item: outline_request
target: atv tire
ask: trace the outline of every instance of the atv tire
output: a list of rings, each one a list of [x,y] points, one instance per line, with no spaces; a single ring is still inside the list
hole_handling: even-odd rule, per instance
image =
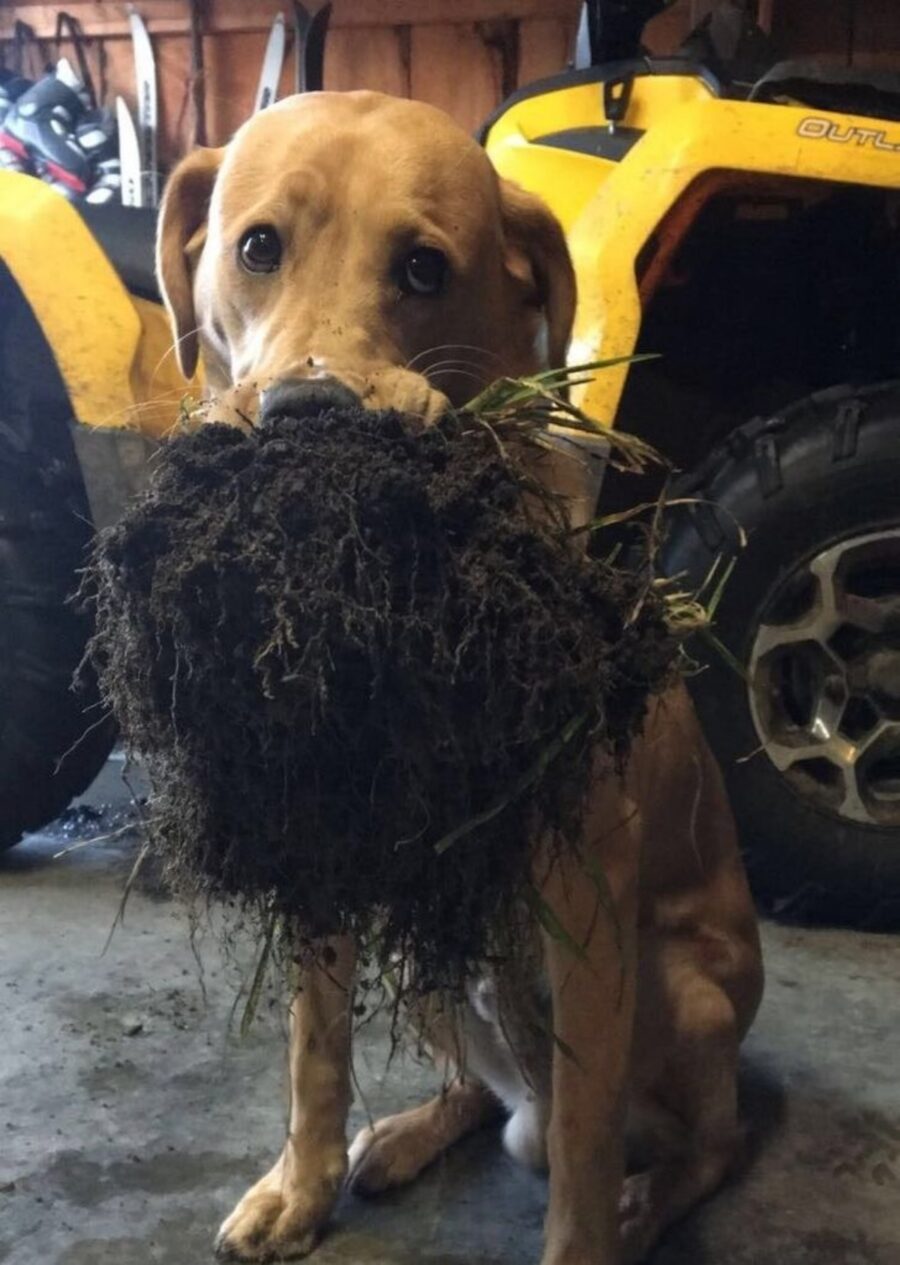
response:
[[[708,737],[725,771],[754,889],[768,908],[855,925],[884,928],[900,925],[900,382],[858,388],[840,387],[817,394],[768,419],[757,419],[732,432],[695,473],[679,481],[671,495],[698,498],[698,503],[674,510],[664,552],[665,569],[699,587],[717,558],[734,563],[714,618],[714,633],[748,673],[745,681],[714,648],[702,649],[703,670],[692,679],[692,691]],[[747,535],[742,549],[738,524]]]
[[[0,426],[0,850],[14,844],[22,835],[54,818],[91,782],[107,756],[113,739],[112,725],[100,719],[96,689],[73,690],[73,676],[84,652],[90,622],[69,603],[92,531],[86,497],[73,452],[69,461],[17,444],[7,427]]]

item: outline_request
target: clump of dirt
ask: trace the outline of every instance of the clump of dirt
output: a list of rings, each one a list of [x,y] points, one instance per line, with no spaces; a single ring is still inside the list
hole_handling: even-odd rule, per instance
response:
[[[285,915],[309,937],[351,930],[371,945],[379,963],[414,956],[418,986],[458,986],[474,963],[502,943],[527,877],[531,843],[540,831],[575,840],[592,750],[608,754],[611,776],[642,721],[648,696],[670,681],[678,655],[661,596],[640,577],[573,551],[562,506],[534,488],[484,427],[452,419],[418,434],[397,414],[353,410],[271,422],[248,433],[213,424],[170,442],[161,452],[150,489],[119,524],[101,536],[85,584],[97,616],[90,656],[129,746],[146,758],[154,794],[148,811],[154,845],[175,888]]]

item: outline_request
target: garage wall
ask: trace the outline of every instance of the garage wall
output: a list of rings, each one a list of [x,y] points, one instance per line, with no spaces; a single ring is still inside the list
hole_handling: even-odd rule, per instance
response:
[[[900,65],[900,0],[754,0],[760,25],[771,34],[776,46],[785,57],[816,57],[828,63],[899,69]],[[669,51],[677,45],[691,27],[713,7],[713,0],[680,0],[648,26],[647,43],[657,52]]]
[[[577,20],[580,0],[335,0],[325,62],[326,87],[339,90],[366,87],[424,99],[450,111],[465,126],[472,129],[517,85],[564,68]],[[207,143],[222,143],[244,119],[251,108],[270,23],[281,8],[289,19],[291,5],[269,0],[195,0],[202,30],[203,71],[202,98]],[[158,65],[163,162],[168,161],[193,141],[198,123],[193,97],[189,3],[185,0],[140,0],[139,7],[153,39]],[[105,101],[120,93],[133,100],[132,56],[124,4],[67,1],[65,8],[80,20],[87,37],[90,64]],[[15,49],[10,40],[16,19],[29,23],[40,38],[44,61],[52,56],[57,6],[0,3],[0,47],[7,65],[13,64]],[[281,87],[284,94],[292,90],[293,62],[290,45]],[[40,58],[29,55],[31,74],[39,68]],[[307,7],[314,10],[317,0],[307,0]]]
[[[815,56],[836,64],[896,70],[900,69],[900,3],[896,0],[776,0],[773,16],[773,35],[779,46],[789,49],[795,56]]]
[[[335,0],[324,69],[327,88],[368,87],[427,100],[450,111],[466,128],[474,128],[514,87],[563,68],[571,49],[580,0]],[[269,25],[281,7],[289,14],[291,5],[274,0],[138,0],[154,42],[159,72],[162,160],[165,165],[197,139],[221,144],[243,120],[251,107]],[[786,55],[816,55],[834,62],[877,66],[896,65],[900,56],[900,0],[757,0],[760,18]],[[133,103],[133,71],[125,3],[66,1],[65,8],[79,19],[88,38],[88,55],[94,77],[106,102],[119,92]],[[40,40],[39,50],[26,50],[25,71],[34,75],[56,54],[53,41],[58,5],[0,2],[0,51],[5,65],[16,65],[13,28],[17,19],[31,26]],[[653,53],[670,52],[711,6],[712,0],[680,0],[648,26],[646,40]],[[191,60],[190,15],[193,8],[200,28],[203,69],[198,75]],[[293,65],[289,50],[281,91],[291,91]]]

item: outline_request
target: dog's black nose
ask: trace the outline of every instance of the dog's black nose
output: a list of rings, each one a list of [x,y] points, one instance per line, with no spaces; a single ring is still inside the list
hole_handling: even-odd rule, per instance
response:
[[[264,425],[282,417],[299,419],[320,414],[331,410],[352,408],[360,406],[360,399],[351,389],[335,378],[326,376],[314,379],[286,379],[279,381],[262,393],[259,422]]]

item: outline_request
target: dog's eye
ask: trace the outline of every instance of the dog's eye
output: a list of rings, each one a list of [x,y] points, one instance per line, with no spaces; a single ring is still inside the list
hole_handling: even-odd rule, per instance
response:
[[[401,263],[398,280],[401,289],[404,293],[422,296],[432,296],[441,292],[445,285],[448,271],[448,262],[446,256],[438,249],[427,247],[418,247],[407,255]]]
[[[257,225],[245,232],[239,241],[239,256],[242,266],[250,272],[261,273],[273,272],[280,266],[282,251],[281,241],[276,230],[270,225]]]

